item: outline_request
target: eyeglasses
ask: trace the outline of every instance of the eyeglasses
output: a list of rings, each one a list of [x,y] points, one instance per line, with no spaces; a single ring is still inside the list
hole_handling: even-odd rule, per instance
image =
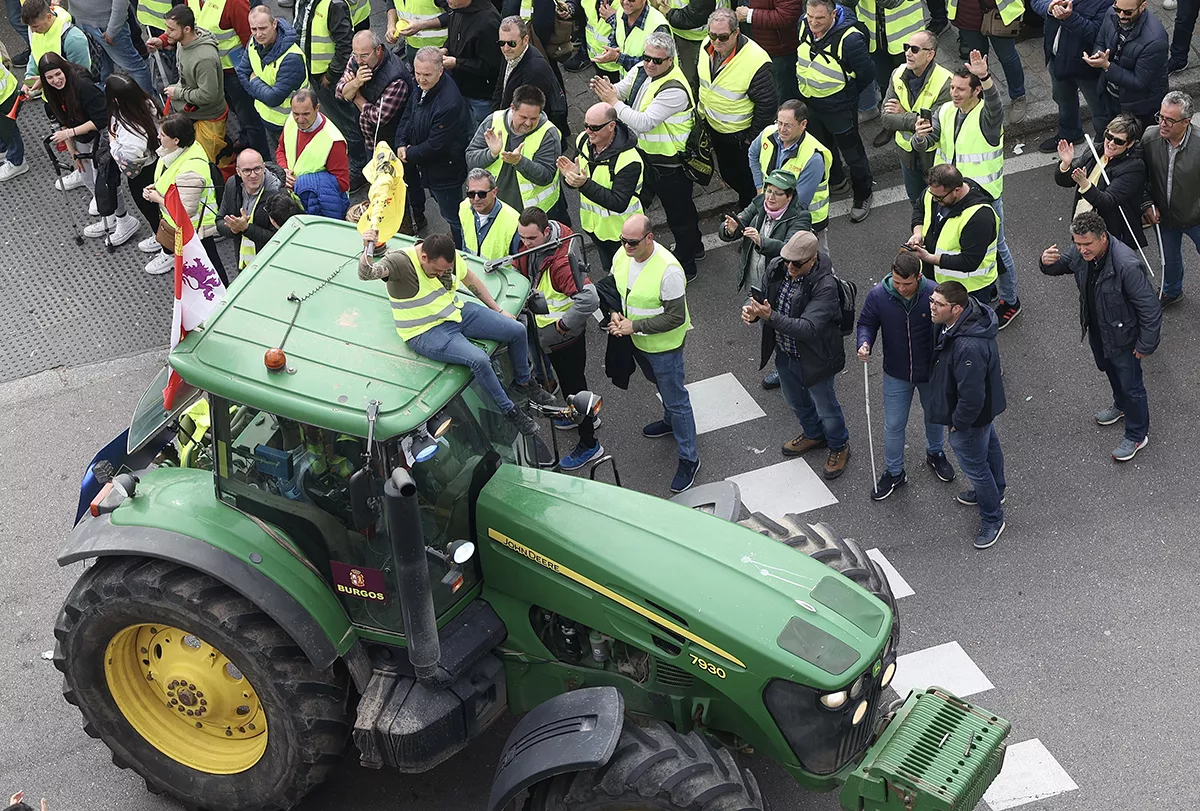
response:
[[[467,190],[466,195],[467,199],[481,199],[485,198],[495,190],[493,189],[485,191],[473,190]]]
[[[498,46],[503,47],[515,48],[519,45],[518,41],[508,40],[502,40],[498,40]]]
[[[709,31],[708,34],[710,40],[721,42],[724,42],[730,39],[734,34],[732,32],[724,34],[717,34],[713,32]]]
[[[660,65],[664,64],[672,58],[670,57],[655,57],[647,55],[643,55],[644,61],[655,65]]]
[[[932,48],[928,48],[913,44],[905,44],[904,48],[909,52],[913,54],[916,54],[922,51],[932,51]]]
[[[931,297],[929,302],[931,307],[940,309],[940,308],[952,306],[947,302],[940,302],[935,299]]]
[[[1104,135],[1105,140],[1109,141],[1118,146],[1126,146],[1129,142],[1129,138],[1120,138],[1110,132],[1106,131]]]
[[[238,173],[244,175],[254,175],[259,174],[263,172],[265,167],[260,165],[261,166],[247,168],[243,169],[237,169]]]
[[[625,246],[631,248],[635,247],[643,242],[649,234],[648,234],[636,239],[631,239],[620,237],[620,242]]]
[[[597,124],[586,124],[584,125],[587,130],[591,132],[598,132],[610,124],[615,122],[604,122],[606,123],[595,125]]]
[[[928,191],[932,199],[940,204],[944,203],[945,198],[952,194],[954,190],[950,190],[940,195],[933,193],[930,188]]]
[[[1184,122],[1190,120],[1190,118],[1175,119],[1168,117],[1162,116],[1161,113],[1156,113],[1154,119],[1157,123],[1164,124],[1168,126],[1173,126]]]
[[[1140,3],[1133,9],[1122,9],[1114,3],[1113,7],[1116,14],[1123,17],[1130,17],[1137,13],[1142,4]]]

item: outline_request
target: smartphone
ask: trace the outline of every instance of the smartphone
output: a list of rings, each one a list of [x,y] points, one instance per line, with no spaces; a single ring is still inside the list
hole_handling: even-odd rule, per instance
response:
[[[932,122],[932,113],[931,109],[927,108],[922,108],[919,112],[919,117],[928,121]]]
[[[750,286],[750,292],[751,298],[760,304],[765,304],[767,300],[766,294],[762,288],[757,286]]]

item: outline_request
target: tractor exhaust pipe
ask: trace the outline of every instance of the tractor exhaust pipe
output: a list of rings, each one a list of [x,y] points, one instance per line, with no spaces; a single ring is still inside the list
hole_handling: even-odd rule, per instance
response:
[[[385,508],[407,643],[408,656],[418,679],[423,682],[432,679],[437,672],[440,660],[440,646],[415,483],[407,470],[398,467],[384,485]]]

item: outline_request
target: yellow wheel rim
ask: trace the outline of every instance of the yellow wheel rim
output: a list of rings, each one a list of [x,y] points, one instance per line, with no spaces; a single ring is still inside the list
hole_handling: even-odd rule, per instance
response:
[[[110,640],[105,653],[105,675],[111,695],[127,721],[148,742],[166,756],[190,768],[213,774],[235,774],[251,768],[264,754],[267,744],[267,717],[250,682],[227,657],[195,635],[176,628],[142,623],[123,629]]]

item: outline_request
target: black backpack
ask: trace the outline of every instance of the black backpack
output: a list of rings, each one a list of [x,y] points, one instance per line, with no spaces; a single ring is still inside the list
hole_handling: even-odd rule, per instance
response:
[[[851,334],[854,330],[857,312],[856,302],[857,288],[854,282],[843,279],[834,272],[833,276],[838,288],[839,304],[841,309],[839,324],[841,335],[846,336]]]

